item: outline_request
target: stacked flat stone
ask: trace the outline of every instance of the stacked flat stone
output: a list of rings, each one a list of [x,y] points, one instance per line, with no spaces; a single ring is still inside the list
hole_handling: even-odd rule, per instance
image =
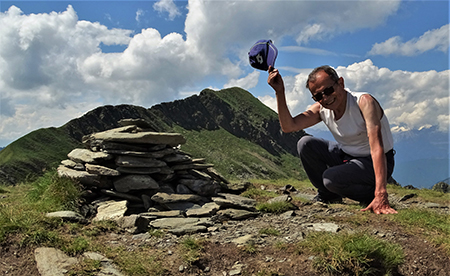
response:
[[[187,141],[181,134],[173,133],[164,133],[149,131],[148,126],[143,120],[120,120],[121,127],[88,135],[82,138],[85,147],[72,150],[68,155],[68,160],[62,161],[58,169],[59,177],[68,177],[77,180],[93,193],[100,191],[103,196],[114,199],[115,203],[107,202],[112,206],[113,213],[120,212],[119,217],[123,216],[132,203],[145,213],[139,212],[138,218],[153,216],[155,212],[168,211],[180,211],[183,217],[201,217],[214,215],[221,209],[229,209],[234,204],[229,201],[235,195],[219,193],[230,183],[214,170],[212,164],[207,164],[204,159],[195,159],[189,154],[182,151],[179,146]],[[245,201],[250,199],[238,199],[234,206],[242,211],[238,216],[256,215],[255,202],[240,204],[239,200]],[[98,214],[94,220],[117,216],[106,211],[102,214]],[[98,210],[108,209],[104,206]],[[236,214],[228,211],[229,215]]]

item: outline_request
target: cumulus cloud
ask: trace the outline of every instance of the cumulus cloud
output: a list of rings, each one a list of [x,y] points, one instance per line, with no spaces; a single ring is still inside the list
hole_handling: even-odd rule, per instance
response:
[[[336,68],[338,74],[344,78],[345,86],[356,92],[367,92],[372,94],[381,104],[394,131],[419,129],[433,125],[438,126],[440,131],[448,131],[450,123],[449,118],[449,88],[450,70],[439,72],[433,70],[424,72],[392,71],[386,68],[380,68],[374,65],[372,61],[369,59],[362,62],[356,63],[349,66]],[[285,79],[287,102],[293,116],[306,110],[313,102],[309,91],[304,86],[309,73],[301,73],[292,78]],[[264,96],[259,99],[268,106],[275,110],[274,102],[277,100],[272,96]]]
[[[384,42],[380,43],[376,43],[368,53],[370,55],[389,55],[393,54],[405,56],[411,56],[418,55],[427,51],[434,50],[442,51],[443,52],[447,52],[449,48],[449,24],[447,24],[438,29],[431,30],[426,32],[421,36],[417,38],[412,39],[406,42],[402,42],[402,38],[398,36],[390,38]]]
[[[248,90],[255,87],[258,83],[260,72],[255,70],[251,73],[243,78],[237,79],[232,79],[227,83],[225,84],[223,88],[236,87],[236,86],[244,89]]]
[[[181,13],[178,9],[173,0],[160,0],[154,4],[153,7],[155,10],[161,13],[163,13],[167,12],[168,14],[168,19],[170,20],[174,20],[175,18],[176,17],[181,15]]]
[[[330,1],[325,5],[320,1],[263,1],[256,5],[250,1],[212,1],[188,0],[184,34],[173,33],[163,36],[157,29],[147,28],[135,34],[132,30],[110,29],[100,23],[79,20],[76,11],[69,5],[65,11],[26,15],[18,8],[13,6],[0,15],[0,88],[2,101],[0,139],[7,139],[40,127],[58,126],[96,106],[108,104],[132,104],[148,106],[164,101],[170,101],[184,96],[184,91],[193,91],[197,83],[207,84],[209,78],[222,79],[226,86],[240,86],[249,89],[256,86],[259,72],[248,72],[247,55],[249,47],[261,37],[269,37],[276,42],[288,37],[294,38],[301,44],[306,44],[314,40],[325,39],[337,34],[376,26],[385,22],[388,17],[397,11],[401,1]],[[303,89],[307,73],[302,72],[294,77],[285,77],[290,94],[289,104],[297,110],[305,108],[311,103],[309,92]],[[167,13],[169,20],[179,16],[180,12],[173,1],[160,0],[152,7],[159,12]],[[380,78],[395,86],[388,85],[391,92],[400,95],[403,82],[396,82],[381,74],[386,70],[377,68]],[[124,52],[106,53],[101,51],[102,45],[126,45]],[[427,111],[438,103],[429,100],[426,105],[415,107]],[[416,96],[414,88],[407,86],[405,94]],[[401,116],[392,104],[390,114]],[[411,120],[406,125],[414,127],[419,119]],[[314,51],[300,45],[296,50]],[[374,81],[369,81],[363,88],[375,85]],[[442,121],[449,117],[441,114],[438,120]],[[356,75],[347,79],[357,83]],[[140,20],[142,14],[138,12],[135,19]],[[436,72],[436,76],[449,73]],[[321,52],[327,56],[334,53]],[[273,21],[267,25],[268,17]]]

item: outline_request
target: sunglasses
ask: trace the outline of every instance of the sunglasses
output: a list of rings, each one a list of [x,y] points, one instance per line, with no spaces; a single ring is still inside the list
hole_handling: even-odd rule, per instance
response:
[[[323,95],[330,96],[335,91],[334,88],[334,83],[333,85],[327,88],[326,88],[321,92],[319,92],[312,96],[313,99],[318,102],[319,101],[323,99]]]

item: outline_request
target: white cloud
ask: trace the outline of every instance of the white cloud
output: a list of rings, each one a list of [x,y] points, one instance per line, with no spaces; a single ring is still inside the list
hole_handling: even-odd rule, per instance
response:
[[[368,53],[370,55],[389,55],[393,54],[405,56],[412,56],[421,54],[427,51],[434,50],[438,50],[443,52],[447,52],[449,47],[449,24],[447,24],[438,29],[431,30],[426,32],[421,36],[417,38],[412,39],[406,42],[402,42],[401,37],[397,36],[390,38],[384,42],[380,43],[376,43]]]
[[[299,38],[301,43],[327,38],[340,33],[377,26],[398,9],[400,1],[329,1],[326,6],[320,1],[282,1],[260,1],[257,6],[252,2],[211,1],[189,0],[184,33],[171,33],[163,37],[158,30],[151,28],[144,29],[135,35],[132,30],[109,29],[102,24],[79,20],[74,9],[70,5],[65,12],[56,13],[24,15],[19,8],[11,7],[6,13],[0,13],[0,86],[1,95],[0,138],[6,141],[39,127],[57,126],[99,105],[114,104],[134,104],[148,107],[159,102],[173,100],[195,92],[198,83],[214,86],[219,84],[208,83],[208,79],[222,79],[226,86],[238,85],[247,89],[255,87],[259,72],[248,72],[247,52],[250,46],[261,37],[269,37],[276,42],[288,37]],[[364,69],[359,73],[351,73],[350,66],[343,71],[349,75],[346,79],[348,83],[372,91],[378,85],[372,77],[362,73],[370,69],[378,74],[379,79],[386,82],[385,88],[397,97],[395,102],[400,106],[402,93],[420,98],[415,92],[415,88],[389,78],[390,74],[402,74],[363,63],[358,64]],[[298,112],[312,103],[308,92],[303,88],[307,73],[301,72],[296,77],[285,76],[289,93],[288,104]],[[168,14],[169,19],[180,15],[174,1],[160,1],[154,4],[154,9]],[[103,53],[100,45],[126,45],[126,50],[116,53]],[[435,87],[428,79],[440,78],[447,73],[428,74],[418,73],[425,84]],[[430,111],[431,117],[443,123],[447,117],[440,107]],[[407,122],[412,126],[429,123],[429,119],[418,118]],[[430,100],[427,106],[416,106],[427,111],[437,104]],[[386,110],[395,115],[400,112],[388,105]],[[318,51],[303,46],[302,51]],[[314,24],[320,25],[319,31],[314,32]],[[367,82],[357,80],[362,74]],[[289,71],[300,72],[290,67]],[[420,84],[417,78],[412,83]],[[408,76],[414,73],[404,72]],[[137,12],[137,19],[142,19]],[[442,96],[441,90],[436,94]],[[334,53],[322,52],[330,55]]]
[[[136,12],[135,20],[139,23],[141,20],[142,16],[146,15],[145,14],[145,11],[141,9],[138,9]]]
[[[255,87],[257,84],[259,79],[260,73],[259,71],[254,70],[254,71],[250,73],[250,74],[243,78],[237,79],[233,79],[229,80],[229,82],[223,86],[223,88],[236,87],[236,86],[244,89],[248,90]]]
[[[380,68],[376,66],[369,59],[362,62],[356,63],[349,66],[336,68],[338,74],[344,78],[345,86],[356,92],[367,92],[372,94],[382,105],[391,125],[394,130],[419,129],[432,125],[438,127],[440,131],[448,131],[450,123],[449,116],[449,110],[450,102],[449,91],[450,70],[440,72],[432,71],[420,72],[392,71],[386,68]],[[293,116],[305,111],[313,102],[309,91],[304,87],[308,73],[302,73],[293,78],[285,78],[286,94],[287,102]],[[274,110],[275,97],[271,96],[264,96],[259,99]]]
[[[170,20],[174,20],[175,18],[176,17],[181,15],[181,13],[178,9],[173,0],[160,0],[154,4],[153,7],[155,10],[161,13],[167,12],[168,14],[168,19]]]

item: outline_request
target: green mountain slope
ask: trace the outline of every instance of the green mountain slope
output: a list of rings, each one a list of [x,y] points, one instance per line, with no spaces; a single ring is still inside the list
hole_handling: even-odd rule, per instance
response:
[[[43,170],[56,166],[74,147],[80,147],[80,141],[84,135],[117,127],[119,119],[132,118],[143,118],[151,124],[154,131],[163,132],[180,132],[186,137],[187,143],[181,148],[196,157],[206,158],[207,162],[215,164],[215,168],[226,177],[230,179],[245,178],[305,178],[304,172],[300,168],[300,162],[296,156],[296,143],[305,132],[286,134],[281,132],[276,113],[262,103],[249,92],[239,88],[231,88],[218,91],[205,89],[200,94],[172,102],[159,104],[147,109],[143,107],[129,105],[105,106],[94,109],[81,117],[72,120],[60,128],[50,128],[37,130],[19,139],[0,152],[0,183],[12,185],[29,177],[40,175]]]

